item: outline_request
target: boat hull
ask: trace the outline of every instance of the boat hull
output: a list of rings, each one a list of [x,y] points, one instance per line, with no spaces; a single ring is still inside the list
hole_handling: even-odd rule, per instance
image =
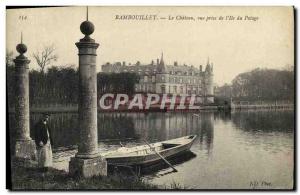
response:
[[[108,165],[112,165],[119,166],[117,165],[129,166],[144,165],[148,165],[157,163],[163,160],[154,152],[150,153],[152,154],[142,155],[131,156],[111,157],[106,157],[106,158]],[[188,143],[182,144],[178,144],[177,146],[159,151],[156,151],[162,156],[165,158],[170,158],[181,155],[187,151],[189,151],[196,137],[195,135]]]

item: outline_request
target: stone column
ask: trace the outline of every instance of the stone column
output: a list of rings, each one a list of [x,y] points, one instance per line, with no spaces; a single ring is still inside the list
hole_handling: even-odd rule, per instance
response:
[[[30,126],[29,103],[29,69],[28,64],[31,62],[24,55],[27,50],[26,44],[21,43],[17,45],[16,50],[21,54],[14,59],[15,65],[15,97],[16,98],[15,105],[15,114],[16,134],[15,157],[29,159],[35,159],[36,150],[34,141],[30,138]]]
[[[69,166],[69,170],[71,174],[79,174],[85,177],[90,177],[96,175],[107,175],[107,165],[106,161],[102,159],[99,153],[98,148],[97,114],[97,89],[96,52],[99,44],[94,41],[89,35],[93,33],[94,29],[94,25],[87,20],[82,23],[80,27],[81,32],[86,36],[75,44],[79,51],[79,103],[78,107],[79,123],[79,135],[78,152],[75,157],[71,159]]]

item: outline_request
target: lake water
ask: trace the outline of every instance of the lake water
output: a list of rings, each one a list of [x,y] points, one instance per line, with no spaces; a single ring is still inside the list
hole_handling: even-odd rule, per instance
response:
[[[219,112],[184,113],[98,113],[98,133],[100,150],[111,150],[120,146],[119,142],[127,146],[143,145],[143,139],[153,142],[166,140],[196,133],[197,137],[192,147],[189,155],[176,164],[177,173],[166,168],[145,174],[143,178],[152,183],[164,186],[169,186],[175,183],[183,187],[195,189],[235,189],[264,188],[268,189],[281,188],[293,188],[294,150],[294,111],[272,110],[259,111],[255,110],[229,113]],[[50,125],[53,132],[54,147],[73,145],[78,141],[77,113],[51,114]],[[41,116],[37,114],[31,114],[31,127]],[[12,133],[14,128],[13,116],[10,115],[10,127]]]

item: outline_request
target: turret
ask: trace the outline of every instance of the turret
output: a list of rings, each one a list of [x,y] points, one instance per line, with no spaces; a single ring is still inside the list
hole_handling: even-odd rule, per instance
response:
[[[169,74],[167,72],[163,57],[163,53],[162,53],[160,61],[159,61],[157,66],[156,81],[156,93],[164,94],[165,93],[170,93],[170,88],[168,83],[169,81]]]
[[[212,74],[213,70],[213,64],[211,63],[210,65],[209,59],[209,57],[207,63],[205,70],[206,73],[208,74]]]
[[[200,72],[202,72],[202,65],[200,65],[199,68]]]
[[[205,70],[205,79],[206,95],[208,96],[207,101],[208,99],[208,102],[212,103],[214,102],[214,98],[212,97],[210,97],[214,95],[213,88],[214,88],[213,85],[213,64],[209,62],[209,57],[207,63]]]
[[[160,62],[159,63],[157,69],[159,73],[165,73],[166,71],[166,69],[163,58],[163,53],[162,53]]]

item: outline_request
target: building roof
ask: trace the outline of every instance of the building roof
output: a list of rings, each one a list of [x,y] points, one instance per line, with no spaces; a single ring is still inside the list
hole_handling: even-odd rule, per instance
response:
[[[199,67],[197,68],[192,65],[189,66],[184,64],[185,65],[180,65],[176,62],[172,65],[165,65],[163,58],[163,52],[160,61],[157,58],[157,62],[155,65],[153,59],[150,64],[142,65],[139,61],[135,64],[131,65],[126,65],[125,62],[121,63],[122,62],[117,62],[113,64],[107,63],[103,65],[102,66],[102,70],[105,72],[135,72],[139,73],[140,72],[146,74],[150,74],[160,72],[173,74],[184,75],[192,75],[203,74],[206,72],[212,72],[212,65],[210,65],[209,61],[208,61],[204,71],[205,72],[201,71]]]

